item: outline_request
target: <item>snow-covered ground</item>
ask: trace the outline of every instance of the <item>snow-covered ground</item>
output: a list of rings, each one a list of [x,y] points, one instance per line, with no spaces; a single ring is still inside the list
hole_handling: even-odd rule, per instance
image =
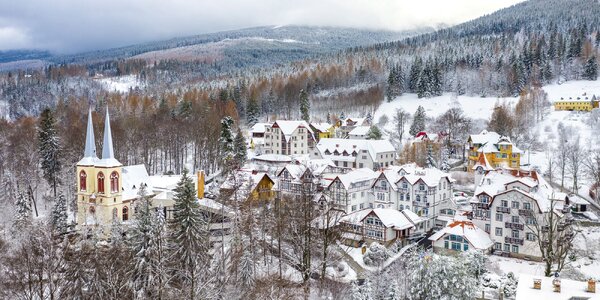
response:
[[[100,78],[96,80],[102,84],[107,90],[115,92],[126,93],[131,89],[139,88],[143,88],[144,84],[137,79],[136,75],[124,75],[126,76],[112,77]]]

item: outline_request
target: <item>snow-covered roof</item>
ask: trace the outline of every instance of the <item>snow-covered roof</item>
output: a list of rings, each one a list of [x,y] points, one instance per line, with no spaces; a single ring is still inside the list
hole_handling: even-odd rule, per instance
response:
[[[146,187],[146,194],[151,195],[154,189],[151,181],[147,171],[144,164],[139,164],[141,165],[126,166],[122,168],[122,199],[127,200],[137,198],[140,186],[145,185]]]
[[[342,120],[342,126],[361,126],[365,124],[366,118],[360,118],[350,117],[345,118],[347,119]],[[352,124],[354,125],[349,125],[350,122],[354,123]]]
[[[360,225],[362,221],[372,210],[372,209],[368,208],[370,209],[365,209],[354,212],[351,213],[344,216],[340,219],[340,222],[347,223],[347,224]]]
[[[349,161],[353,161],[355,159],[351,154],[356,151],[357,155],[363,150],[367,150],[373,161],[378,161],[377,155],[383,153],[395,152],[394,146],[387,140],[372,140],[346,139],[332,138],[330,139],[321,139],[316,146],[317,149],[323,158],[330,158],[333,160],[340,160],[344,157],[342,154],[345,150],[348,154]],[[333,154],[336,149],[340,155],[335,155]],[[325,151],[329,151],[332,154],[327,155]]]
[[[424,221],[424,219],[420,217],[413,212],[405,209],[401,211],[391,208],[382,208],[370,209],[371,208],[361,210],[348,214],[341,218],[340,222],[357,225],[361,224],[364,219],[371,213],[375,214],[381,221],[385,227],[397,230],[402,230],[415,227],[415,225]]]
[[[428,240],[434,241],[438,240],[446,235],[450,234],[463,237],[465,239],[476,249],[482,250],[489,249],[494,243],[490,238],[488,233],[476,226],[464,216],[457,215],[454,220],[445,227],[431,236]]]
[[[332,126],[331,124],[327,123],[311,123],[310,125],[316,129],[317,130],[321,132],[327,132]]]
[[[296,129],[300,127],[302,128],[306,128],[310,133],[314,135],[313,131],[312,130],[308,124],[304,121],[292,121],[282,120],[278,120],[271,126],[274,127],[279,127],[284,136],[287,142],[289,140]]]
[[[277,154],[264,154],[262,155],[253,157],[252,159],[254,160],[267,162],[284,163],[288,163],[292,160],[290,156]]]
[[[600,293],[590,293],[586,291],[588,283],[585,281],[579,281],[562,278],[560,278],[560,284],[561,288],[560,293],[554,292],[553,281],[555,277],[546,277],[542,274],[536,275],[536,276],[528,274],[518,274],[519,279],[514,300],[550,299],[557,300],[584,299],[596,300],[600,299]],[[541,289],[533,289],[534,279],[541,281]]]
[[[451,183],[455,181],[449,174],[436,168],[426,168],[418,167],[416,164],[413,163],[400,166],[389,166],[384,171],[387,178],[395,184],[405,179],[409,184],[413,185],[419,181],[421,181],[430,187],[434,187],[438,186],[442,178],[446,178]]]
[[[357,126],[357,127],[350,131],[349,134],[349,135],[362,136],[367,135],[370,129],[370,126]]]
[[[346,189],[347,190],[351,188],[353,183],[369,181],[369,185],[364,188],[370,188],[372,182],[378,175],[378,173],[368,168],[359,168],[361,169],[356,169],[344,174],[338,175],[337,177]]]
[[[505,136],[501,136],[495,132],[489,132],[485,130],[478,134],[474,135],[470,135],[469,139],[473,144],[480,145],[477,150],[477,152],[482,153],[496,153],[500,151],[498,146],[503,145],[512,145],[512,153],[524,153],[513,144],[509,137]]]
[[[484,130],[479,134],[470,135],[470,139],[474,144],[478,144],[493,143],[491,144],[497,143],[500,138],[499,134],[495,132],[489,132],[486,130]]]
[[[274,182],[272,178],[266,173],[253,170],[245,169],[240,169],[230,174],[225,181],[221,184],[220,188],[227,190],[236,190],[237,192],[238,199],[246,200],[252,191],[256,189],[261,180],[265,177],[272,182]]]
[[[257,124],[253,125],[250,131],[252,133],[265,133],[266,127],[268,127],[272,125],[273,124],[267,123],[255,123]]]

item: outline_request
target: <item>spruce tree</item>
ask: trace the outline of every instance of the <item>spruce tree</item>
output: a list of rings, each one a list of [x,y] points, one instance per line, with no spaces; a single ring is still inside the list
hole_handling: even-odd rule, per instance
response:
[[[433,153],[432,144],[429,142],[427,145],[427,156],[426,167],[429,168],[435,168],[437,164],[436,163],[434,158],[433,157]]]
[[[416,93],[417,92],[419,79],[421,75],[422,69],[422,62],[421,60],[418,56],[413,63],[411,67],[410,73],[409,76],[409,90],[414,93]]]
[[[59,193],[52,210],[52,218],[51,220],[54,231],[55,229],[58,233],[63,234],[68,231],[68,220],[67,204],[66,199],[62,193]]]
[[[598,76],[598,65],[595,57],[591,56],[587,61],[585,65],[584,66],[583,78],[593,81],[597,80]]]
[[[258,121],[260,115],[259,106],[257,101],[255,97],[251,97],[248,102],[247,107],[247,115],[246,113],[248,126],[252,126],[259,122]]]
[[[219,139],[220,147],[220,156],[222,168],[226,173],[228,170],[228,165],[234,157],[235,153],[234,142],[234,138],[232,130],[233,125],[234,121],[230,116],[225,116],[221,121],[221,134]]]
[[[133,255],[132,267],[132,287],[137,299],[149,298],[151,296],[153,271],[153,260],[151,256],[153,244],[153,238],[152,225],[153,221],[151,209],[151,201],[147,194],[145,186],[142,184],[138,192],[138,197],[136,205],[135,215],[130,242]]]
[[[394,86],[394,80],[395,78],[393,73],[394,69],[392,69],[389,74],[388,77],[386,90],[386,94],[387,102],[391,102],[393,100],[394,96],[394,90],[393,92]]]
[[[188,175],[187,169],[185,169],[180,180],[175,189],[173,213],[173,218],[170,223],[169,230],[169,239],[174,251],[172,256],[174,268],[181,270],[180,275],[185,287],[189,289],[189,299],[196,299],[196,291],[198,288],[198,283],[201,265],[207,262],[207,255],[208,251],[207,244],[206,223],[202,216],[199,206],[193,181]]]
[[[310,116],[309,112],[310,110],[310,103],[309,101],[307,92],[303,89],[302,89],[299,94],[300,100],[300,107],[301,119],[307,122],[309,122]]]
[[[20,232],[29,225],[31,224],[31,217],[32,219],[31,211],[31,207],[29,202],[27,198],[23,192],[19,191],[17,195],[17,198],[15,202],[15,207],[16,209],[15,214],[14,225],[16,232]]]
[[[38,143],[41,162],[41,167],[43,171],[43,175],[46,180],[53,189],[55,198],[57,195],[57,185],[59,182],[59,173],[61,168],[61,164],[59,159],[60,151],[59,138],[55,126],[55,119],[51,110],[46,107],[41,114],[40,119],[40,123],[38,127]]]
[[[372,125],[369,130],[367,134],[366,139],[373,140],[381,140],[382,136],[382,134],[380,130],[377,126],[373,125]]]
[[[239,127],[234,141],[234,149],[235,153],[234,156],[234,160],[237,166],[238,167],[239,167],[243,166],[247,159],[247,152],[246,141]]]
[[[410,127],[409,132],[412,136],[414,136],[418,133],[425,130],[425,122],[426,116],[424,108],[421,106],[419,106],[413,117],[412,123]]]

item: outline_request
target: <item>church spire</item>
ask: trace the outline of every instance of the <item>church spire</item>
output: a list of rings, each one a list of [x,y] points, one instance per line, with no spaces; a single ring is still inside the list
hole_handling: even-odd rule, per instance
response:
[[[105,160],[110,159],[114,159],[114,155],[112,137],[110,124],[110,120],[108,108],[107,106],[106,111],[105,123],[104,132],[103,146],[102,153],[102,159]]]
[[[92,116],[92,112],[91,107],[89,108],[86,138],[84,156],[84,158],[97,158],[95,140],[93,127]]]

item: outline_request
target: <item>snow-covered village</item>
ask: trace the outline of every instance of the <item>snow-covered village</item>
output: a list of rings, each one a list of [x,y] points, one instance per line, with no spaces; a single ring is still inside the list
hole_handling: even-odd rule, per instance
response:
[[[36,0],[0,5],[0,195],[0,299],[322,299],[387,300],[600,299],[600,203],[600,83],[598,75],[600,48],[600,3],[595,0],[547,0],[365,1],[304,0],[284,5],[270,1],[185,2],[90,1],[85,4],[72,0],[56,5]]]

